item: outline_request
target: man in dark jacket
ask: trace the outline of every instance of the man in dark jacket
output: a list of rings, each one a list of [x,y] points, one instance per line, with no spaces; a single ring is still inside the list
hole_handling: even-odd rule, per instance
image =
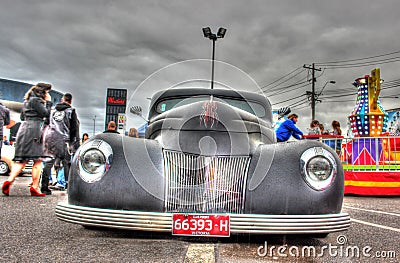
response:
[[[1,103],[0,104],[0,139],[1,137],[0,144],[0,157],[1,155],[1,150],[3,142],[3,126],[8,125],[10,122],[10,112],[8,108],[6,107]]]
[[[49,121],[49,126],[45,136],[45,144],[46,154],[51,155],[51,159],[47,161],[43,171],[43,176],[42,180],[41,191],[47,194],[52,194],[48,187],[51,174],[51,169],[53,166],[56,158],[59,158],[63,165],[66,187],[67,189],[70,161],[71,155],[76,147],[80,140],[79,131],[79,123],[75,109],[76,108],[71,107],[72,101],[72,95],[69,93],[65,93],[60,102],[51,110]]]
[[[117,127],[115,122],[113,121],[111,121],[108,123],[107,130],[106,130],[102,133],[112,133],[121,134],[117,131]]]
[[[292,136],[297,139],[301,139],[302,135],[303,135],[302,131],[298,129],[295,125],[297,123],[298,119],[298,115],[294,114],[290,114],[287,120],[282,123],[279,127],[276,132],[277,141],[280,142],[284,142],[288,140]]]

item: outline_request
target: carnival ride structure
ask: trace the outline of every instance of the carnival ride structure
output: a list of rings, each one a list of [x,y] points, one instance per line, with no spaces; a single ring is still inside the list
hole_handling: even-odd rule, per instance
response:
[[[381,88],[380,69],[377,68],[371,71],[371,75],[365,75],[364,77],[356,79],[353,84],[358,90],[356,105],[348,118],[352,135],[350,138],[339,136],[328,135],[306,136],[310,139],[317,137],[324,142],[336,150],[340,157],[345,174],[345,194],[366,195],[400,195],[400,151],[399,120],[400,114],[399,109],[386,112],[380,103],[379,99],[379,95]]]

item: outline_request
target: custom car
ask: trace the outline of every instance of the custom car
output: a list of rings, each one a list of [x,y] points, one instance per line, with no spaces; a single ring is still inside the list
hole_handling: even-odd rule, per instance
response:
[[[56,216],[63,221],[82,225],[89,228],[93,227],[165,232],[175,235],[202,236],[228,236],[241,233],[260,234],[304,234],[323,235],[348,229],[350,225],[349,214],[341,212],[344,188],[343,170],[338,156],[330,147],[317,141],[305,140],[278,143],[273,129],[271,104],[265,96],[256,93],[227,89],[187,88],[173,88],[153,94],[150,104],[145,138],[134,138],[118,134],[104,133],[94,136],[79,148],[72,162],[69,180],[68,201],[56,205]],[[128,119],[141,112],[140,107],[131,107],[127,113]]]

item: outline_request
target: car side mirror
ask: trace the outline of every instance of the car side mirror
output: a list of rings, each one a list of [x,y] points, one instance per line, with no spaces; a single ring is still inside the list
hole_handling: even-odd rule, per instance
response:
[[[283,107],[279,109],[278,112],[279,117],[278,119],[284,118],[283,117],[291,112],[291,109],[288,107]]]
[[[132,106],[130,109],[130,111],[131,113],[140,117],[146,121],[147,123],[148,121],[147,119],[143,117],[142,112],[142,108],[139,106]]]
[[[130,112],[136,115],[141,116],[142,116],[142,108],[139,106],[133,106],[130,108]]]

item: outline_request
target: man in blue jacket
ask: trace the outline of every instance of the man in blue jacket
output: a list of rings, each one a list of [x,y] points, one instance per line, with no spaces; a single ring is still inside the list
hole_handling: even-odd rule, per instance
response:
[[[290,114],[287,120],[282,123],[276,131],[276,135],[278,143],[279,142],[284,142],[288,140],[292,136],[297,139],[301,139],[303,134],[301,130],[300,130],[294,125],[297,123],[298,119],[298,115],[294,114]]]

